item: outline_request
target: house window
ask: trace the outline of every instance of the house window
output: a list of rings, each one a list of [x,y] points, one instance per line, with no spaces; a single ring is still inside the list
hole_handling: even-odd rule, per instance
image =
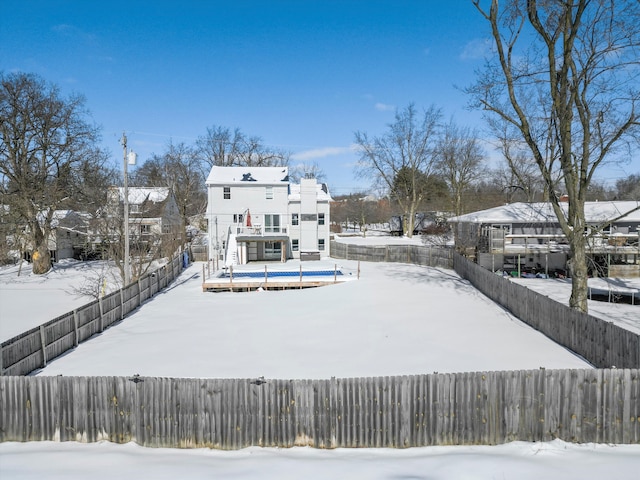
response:
[[[140,230],[142,235],[147,235],[151,233],[151,225],[143,224],[145,225],[141,225]]]
[[[223,187],[223,198],[226,200],[231,199],[231,194],[230,187]]]
[[[271,186],[267,186],[266,189],[266,199],[268,200],[273,199],[273,187]]]
[[[320,251],[324,251],[325,249],[325,239],[321,238],[322,239],[318,239],[318,250]]]
[[[325,225],[325,214],[323,213],[319,213],[318,216],[318,225]]]
[[[280,226],[280,215],[276,214],[264,214],[264,224],[265,232],[270,233],[278,233],[281,231]]]
[[[297,213],[293,213],[292,215],[292,219],[291,224],[294,226],[298,226],[299,224],[299,214]]]
[[[233,222],[237,224],[239,224],[243,223],[244,218],[243,215],[244,214],[234,214],[233,217]]]
[[[265,242],[264,251],[264,255],[265,259],[280,259],[282,252],[282,246],[280,242]]]
[[[489,241],[490,243],[490,247],[492,251],[503,251],[505,243],[505,236],[511,234],[511,224],[492,224],[489,231],[490,237]]]
[[[299,251],[299,240],[297,239],[292,239],[292,250],[295,251]]]

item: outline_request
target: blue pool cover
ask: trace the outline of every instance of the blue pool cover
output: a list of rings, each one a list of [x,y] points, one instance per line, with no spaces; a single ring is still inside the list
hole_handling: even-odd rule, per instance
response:
[[[306,271],[302,270],[302,276],[324,276],[343,275],[342,271],[326,270]],[[300,271],[267,271],[267,278],[282,277],[300,277]],[[264,278],[265,274],[264,272],[233,272],[233,278]],[[230,274],[226,271],[222,276],[222,278],[229,278]]]

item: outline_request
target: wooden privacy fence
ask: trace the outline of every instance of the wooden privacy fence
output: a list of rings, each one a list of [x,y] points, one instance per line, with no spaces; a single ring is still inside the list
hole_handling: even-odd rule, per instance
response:
[[[160,447],[238,449],[250,446],[278,447],[309,446],[320,448],[357,447],[384,447],[397,448],[442,445],[498,444],[511,441],[547,441],[558,438],[570,442],[640,444],[640,370],[540,370],[529,371],[478,372],[389,377],[318,380],[211,379],[123,377],[0,377],[0,441],[65,441],[94,442],[104,440],[120,443],[133,441],[143,446]]]
[[[189,248],[192,258],[194,262],[206,262],[209,260],[208,249],[208,245],[191,245]]]
[[[330,244],[330,257],[349,260],[357,260],[373,262],[389,262],[410,263],[419,265],[446,268],[453,268],[453,250],[445,247],[413,245],[391,245],[369,246],[356,245],[331,241]]]
[[[448,248],[423,246],[416,245],[412,246],[391,245],[387,246],[367,246],[353,245],[331,241],[331,256],[338,258],[379,262],[398,262],[454,269],[461,277],[468,280],[481,292],[508,310],[521,320],[541,332],[554,341],[579,355],[598,368],[640,368],[640,335],[620,327],[611,322],[574,310],[567,306],[483,268]]]
[[[598,368],[640,368],[640,335],[620,327],[611,322],[580,312],[487,270],[456,253],[454,257],[454,269],[463,278],[467,279],[481,292],[510,311],[521,320],[544,334],[556,342],[581,356]]]
[[[46,366],[48,362],[124,318],[144,302],[166,287],[183,269],[183,255],[176,256],[167,264],[152,272],[146,274],[130,285],[36,327],[6,341],[0,345],[0,371],[2,375],[25,375]]]

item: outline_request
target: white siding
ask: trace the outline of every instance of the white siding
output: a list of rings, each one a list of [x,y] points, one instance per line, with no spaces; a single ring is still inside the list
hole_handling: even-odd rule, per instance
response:
[[[265,171],[257,167],[250,169],[251,177],[259,181],[236,180],[248,172],[248,168],[232,167],[214,167],[207,180],[208,196],[207,216],[209,223],[209,244],[210,258],[214,258],[217,246],[221,254],[230,226],[235,231],[234,215],[242,215],[245,226],[247,211],[251,214],[251,222],[256,234],[260,233],[267,236],[272,232],[265,231],[265,215],[280,215],[280,233],[288,235],[290,240],[295,239],[299,240],[299,251],[290,252],[291,245],[287,245],[287,253],[292,254],[294,258],[299,258],[300,251],[318,251],[318,242],[320,238],[324,239],[325,249],[323,255],[329,255],[329,195],[326,187],[322,188],[314,179],[303,179],[300,185],[291,185],[287,182],[282,182],[284,170],[269,168]],[[251,260],[255,259],[258,249],[264,248],[264,244],[255,245],[252,241],[242,256]],[[292,213],[297,213],[299,217],[299,225],[292,225]],[[318,216],[321,212],[325,217],[325,225],[318,225]],[[230,199],[224,199],[224,187],[230,187]],[[295,191],[292,195],[290,189]]]

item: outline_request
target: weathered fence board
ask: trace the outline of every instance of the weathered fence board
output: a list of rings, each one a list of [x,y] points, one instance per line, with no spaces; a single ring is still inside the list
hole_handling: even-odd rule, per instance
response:
[[[349,260],[357,260],[375,262],[389,262],[406,263],[443,268],[452,268],[453,264],[453,250],[447,247],[412,245],[391,245],[373,246],[349,244],[332,241],[330,243],[330,251],[331,257]]]
[[[512,441],[547,441],[557,438],[572,442],[640,443],[640,369],[582,370],[540,370],[529,371],[483,372],[321,380],[180,379],[131,377],[0,377],[0,441],[49,440],[91,442],[106,440],[118,443],[133,441],[144,446],[157,447],[238,449],[253,445],[269,447],[313,446],[318,448],[371,447],[403,448],[416,446],[497,444]]]
[[[521,320],[544,334],[561,345],[565,346],[597,367],[640,368],[640,335],[620,327],[610,322],[580,312],[485,269],[447,248],[429,246],[411,245],[364,246],[331,241],[331,255],[336,258],[377,262],[393,262],[412,263],[434,267],[453,268],[461,277],[470,281],[477,289],[508,310]]]
[[[580,312],[520,285],[512,282],[456,254],[454,258],[454,268],[459,275],[468,280],[481,292],[510,311],[521,320],[582,357],[597,367],[640,368],[640,335],[599,318]]]
[[[166,266],[161,267],[158,271],[147,274],[137,281],[126,287],[60,316],[4,342],[0,346],[0,375],[25,375],[45,366],[48,361],[73,348],[122,319],[153,295],[167,286],[182,270],[182,255],[178,255]]]

